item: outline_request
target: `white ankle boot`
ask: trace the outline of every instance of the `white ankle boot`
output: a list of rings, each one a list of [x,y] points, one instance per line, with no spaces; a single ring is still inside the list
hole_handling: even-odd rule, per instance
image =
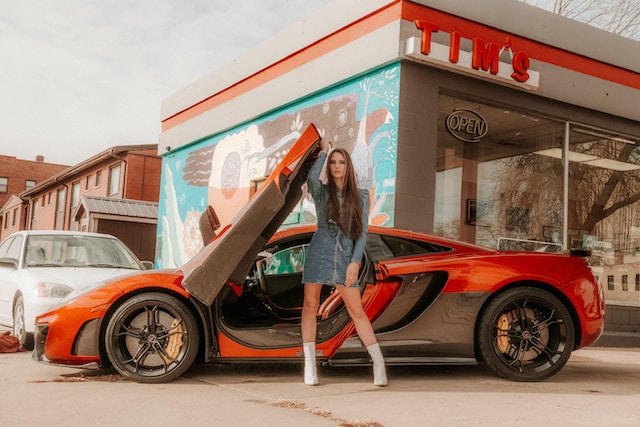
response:
[[[374,381],[374,385],[379,386],[387,386],[387,380],[385,364],[383,356],[381,350],[380,345],[377,343],[367,347],[367,350],[369,353],[373,362]]]
[[[317,367],[316,360],[315,342],[304,342],[303,346],[305,362],[304,367],[304,383],[307,385],[317,385],[318,383]]]

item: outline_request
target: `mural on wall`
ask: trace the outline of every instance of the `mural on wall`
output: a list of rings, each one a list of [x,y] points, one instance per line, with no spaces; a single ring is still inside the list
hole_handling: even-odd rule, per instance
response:
[[[397,135],[396,122],[399,94],[399,67],[397,64],[379,70],[321,93],[278,111],[224,133],[207,138],[164,157],[159,212],[156,266],[160,268],[180,266],[204,247],[198,225],[200,213],[210,204],[215,208],[223,228],[249,199],[253,189],[271,172],[309,123],[314,123],[323,138],[328,139],[334,148],[342,147],[351,152],[361,187],[370,189],[371,198],[370,224],[392,226],[395,191]],[[306,191],[297,209],[291,214],[282,227],[315,222],[315,207]]]

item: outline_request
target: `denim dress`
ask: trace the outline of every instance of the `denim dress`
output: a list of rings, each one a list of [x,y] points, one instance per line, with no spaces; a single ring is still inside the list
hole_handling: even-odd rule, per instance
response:
[[[355,241],[346,236],[333,220],[327,218],[326,207],[329,197],[329,191],[327,187],[320,179],[320,175],[327,157],[327,153],[321,152],[307,175],[307,182],[309,191],[315,203],[317,219],[317,229],[312,238],[306,254],[302,282],[307,283],[315,283],[329,285],[344,285],[346,277],[346,270],[349,263],[353,261],[361,263],[367,236],[367,232],[369,209],[369,191],[364,189],[359,189],[362,212],[363,231],[360,237]],[[358,282],[351,286],[359,286]]]

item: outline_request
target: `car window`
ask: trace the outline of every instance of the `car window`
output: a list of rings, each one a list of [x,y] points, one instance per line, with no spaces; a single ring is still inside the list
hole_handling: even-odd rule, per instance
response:
[[[6,250],[3,255],[0,255],[4,257],[13,259],[17,261],[19,260],[20,256],[23,238],[22,236],[17,236],[10,241],[9,240]]]
[[[382,260],[401,257],[426,254],[452,251],[454,249],[447,247],[419,240],[410,239],[394,236],[370,233],[368,237],[366,249],[370,258],[374,260]]]
[[[11,244],[13,241],[14,237],[10,236],[0,244],[0,258],[8,256],[7,255],[8,249]]]
[[[140,269],[139,265],[129,251],[119,240],[103,237],[76,235],[34,235],[29,237],[27,245],[27,265],[39,265],[56,266],[129,268]]]
[[[269,258],[265,259],[265,267],[264,271],[265,275],[291,274],[301,272],[303,269],[308,244],[304,244],[286,248],[272,254]]]

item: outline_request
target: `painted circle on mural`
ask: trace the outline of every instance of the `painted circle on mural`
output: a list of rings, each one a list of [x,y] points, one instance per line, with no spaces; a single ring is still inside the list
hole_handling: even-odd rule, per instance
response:
[[[347,121],[348,117],[348,113],[346,109],[341,109],[338,114],[338,125],[340,126],[344,126]]]
[[[239,154],[236,152],[232,152],[227,155],[224,161],[221,173],[222,193],[225,198],[232,198],[240,184],[240,174],[241,160]]]

